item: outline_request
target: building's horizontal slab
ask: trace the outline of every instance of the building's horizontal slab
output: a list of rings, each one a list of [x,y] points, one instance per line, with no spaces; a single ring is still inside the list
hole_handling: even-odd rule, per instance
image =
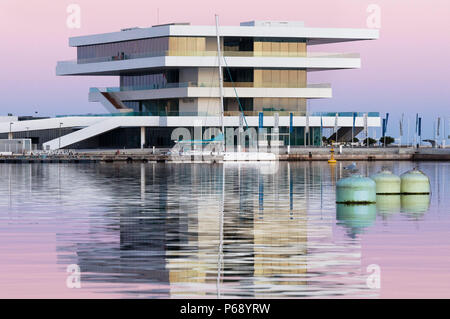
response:
[[[123,91],[114,92],[114,96],[122,101],[137,100],[165,99],[174,98],[197,98],[201,97],[210,98],[220,98],[220,91],[218,87],[181,87],[179,88],[169,88],[145,90]],[[236,98],[236,94],[242,98],[266,97],[281,98],[332,98],[332,91],[331,87],[294,88],[256,88],[238,87],[234,90],[233,88],[224,88],[224,97]],[[89,97],[89,102],[99,102],[101,97],[99,91],[91,90]]]
[[[76,143],[121,127],[221,127],[221,120],[220,116],[71,116],[37,120],[19,121],[7,123],[0,123],[0,133],[10,133],[43,130],[69,128],[79,128],[79,130],[68,134],[45,143],[44,144],[44,149],[55,149]],[[308,119],[310,127],[334,127],[336,118],[332,116],[310,116]],[[353,127],[353,116],[337,117],[337,126],[342,127]],[[225,116],[223,124],[227,127],[239,127],[239,116]],[[307,118],[304,116],[293,116],[293,126],[298,127],[302,127],[306,126]],[[259,127],[259,116],[246,116],[246,121],[249,127]],[[380,117],[368,117],[367,120],[368,127],[380,127]],[[263,127],[273,127],[275,122],[274,116],[263,116]],[[290,116],[279,116],[279,127],[288,127],[290,122]],[[355,122],[355,127],[364,127],[364,117],[356,117]]]
[[[374,29],[336,28],[316,28],[296,26],[282,27],[250,26],[220,26],[220,35],[223,37],[267,37],[290,38],[302,38],[307,39],[308,44],[320,44],[349,41],[378,39],[379,35],[379,31]],[[148,38],[170,36],[189,36],[216,37],[216,30],[215,26],[168,25],[148,28],[138,28],[125,31],[74,37],[69,39],[69,46],[80,46],[105,43],[125,41]]]
[[[209,126],[220,126],[220,116],[198,116],[70,116],[36,120],[20,121],[11,122],[11,132],[22,132],[38,130],[64,128],[84,128],[107,120],[111,120],[121,127],[138,127],[142,126],[157,127]],[[341,127],[351,127],[353,122],[352,116],[342,116],[337,118],[337,125]],[[239,126],[239,116],[224,116],[224,122],[225,126]],[[333,116],[322,116],[322,122],[324,127],[334,127],[336,117]],[[306,125],[306,116],[293,116],[293,125],[301,127]],[[380,127],[380,117],[374,116],[368,118],[368,127]],[[309,122],[310,126],[320,127],[321,123],[321,116],[309,116]],[[245,116],[249,126],[258,126],[259,120],[258,116]],[[264,116],[264,126],[270,127],[274,125],[274,116]],[[289,126],[289,116],[279,116],[279,126]],[[9,123],[0,123],[0,133],[8,133],[10,129]],[[355,126],[360,127],[364,126],[364,119],[361,115],[355,118]]]
[[[18,117],[16,116],[0,116],[0,123],[4,122],[8,122],[9,123],[13,121],[18,121]]]
[[[56,75],[119,75],[123,73],[135,71],[142,71],[161,68],[202,67],[218,67],[218,61],[217,57],[211,56],[159,56],[157,57],[137,58],[133,59],[114,61],[87,63],[78,63],[75,61],[66,61],[58,62],[56,70]],[[335,54],[330,54],[329,56],[311,57],[227,57],[221,62],[229,67],[264,68],[278,68],[291,69],[295,68],[311,70],[347,69],[360,68],[362,63],[357,55]]]
[[[11,132],[22,132],[38,130],[55,129],[60,127],[63,128],[74,128],[78,127],[82,128],[93,124],[97,122],[105,120],[106,117],[84,116],[80,117],[70,117],[58,118],[60,117],[35,120],[19,121],[12,121]],[[9,123],[0,123],[0,133],[8,133],[10,128]]]

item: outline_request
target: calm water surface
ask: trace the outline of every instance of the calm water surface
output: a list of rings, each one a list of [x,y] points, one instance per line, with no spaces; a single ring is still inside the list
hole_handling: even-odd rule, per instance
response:
[[[374,162],[358,162],[363,175],[376,173],[385,165],[399,175],[417,165],[431,178],[432,198],[395,196],[379,199],[377,206],[336,206],[335,201],[335,182],[348,174],[341,168],[349,163],[342,162],[331,168],[327,163],[301,163],[208,165],[204,164],[0,164],[0,297],[123,298],[235,298],[362,297],[367,298],[390,297],[450,297],[450,163]],[[68,276],[67,265],[78,264],[81,271],[81,288],[68,288],[66,282]],[[380,288],[366,284],[372,273],[370,264],[380,269]]]

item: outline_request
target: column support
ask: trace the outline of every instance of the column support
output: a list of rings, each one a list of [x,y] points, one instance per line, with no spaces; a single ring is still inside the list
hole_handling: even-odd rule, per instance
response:
[[[143,149],[146,142],[146,127],[141,127],[140,134],[140,141],[141,149]]]

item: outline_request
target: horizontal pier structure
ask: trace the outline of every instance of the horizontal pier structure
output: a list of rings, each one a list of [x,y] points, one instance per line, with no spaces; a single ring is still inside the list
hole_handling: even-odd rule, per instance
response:
[[[384,148],[380,147],[374,148],[352,148],[346,147],[340,154],[338,148],[335,149],[334,158],[338,161],[423,161],[435,160],[440,161],[450,161],[450,148],[444,149],[440,149],[420,148],[422,149],[392,147]],[[291,150],[290,154],[280,154],[279,160],[290,161],[327,161],[330,157],[330,148],[297,148]]]
[[[91,154],[58,155],[38,156],[23,155],[11,156],[0,156],[0,164],[4,163],[17,164],[42,163],[48,163],[46,164],[55,163],[102,163],[125,162],[164,162],[169,161],[169,156],[160,154],[158,155],[146,155],[134,153],[114,155],[108,155],[97,153],[93,153]]]
[[[174,162],[173,158],[167,153],[169,149],[156,149],[155,153],[151,150],[96,150],[69,152],[62,154],[51,154],[4,155],[0,155],[0,164],[5,163],[14,163],[18,164],[35,163],[90,163],[135,162],[141,163],[152,162]],[[420,149],[391,147],[387,148],[344,148],[341,154],[336,148],[334,158],[338,161],[450,161],[450,148],[444,149],[436,149],[424,148]],[[327,161],[330,157],[330,148],[291,148],[290,154],[287,154],[287,150],[282,148],[278,157],[280,161]],[[189,162],[195,160],[190,156],[176,157],[176,162]],[[218,157],[215,162],[213,157],[208,159],[207,163],[219,162],[223,159]],[[199,163],[198,158],[196,158],[196,163]]]

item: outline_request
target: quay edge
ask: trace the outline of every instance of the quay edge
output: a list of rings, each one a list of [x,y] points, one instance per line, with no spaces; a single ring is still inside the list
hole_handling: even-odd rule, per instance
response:
[[[151,150],[147,152],[140,150],[131,150],[121,151],[118,155],[115,151],[95,150],[90,150],[87,152],[74,152],[71,154],[42,154],[16,155],[0,156],[0,163],[88,163],[93,163],[102,162],[106,163],[119,162],[172,162],[170,156],[159,150],[154,155]],[[407,148],[403,149],[394,148],[380,149],[365,149],[357,148],[353,149],[345,149],[341,154],[336,153],[334,158],[338,161],[450,161],[450,149],[412,149]],[[330,154],[328,148],[301,148],[292,150],[291,155],[284,152],[277,157],[281,161],[328,161]],[[190,162],[189,159],[180,162]]]

